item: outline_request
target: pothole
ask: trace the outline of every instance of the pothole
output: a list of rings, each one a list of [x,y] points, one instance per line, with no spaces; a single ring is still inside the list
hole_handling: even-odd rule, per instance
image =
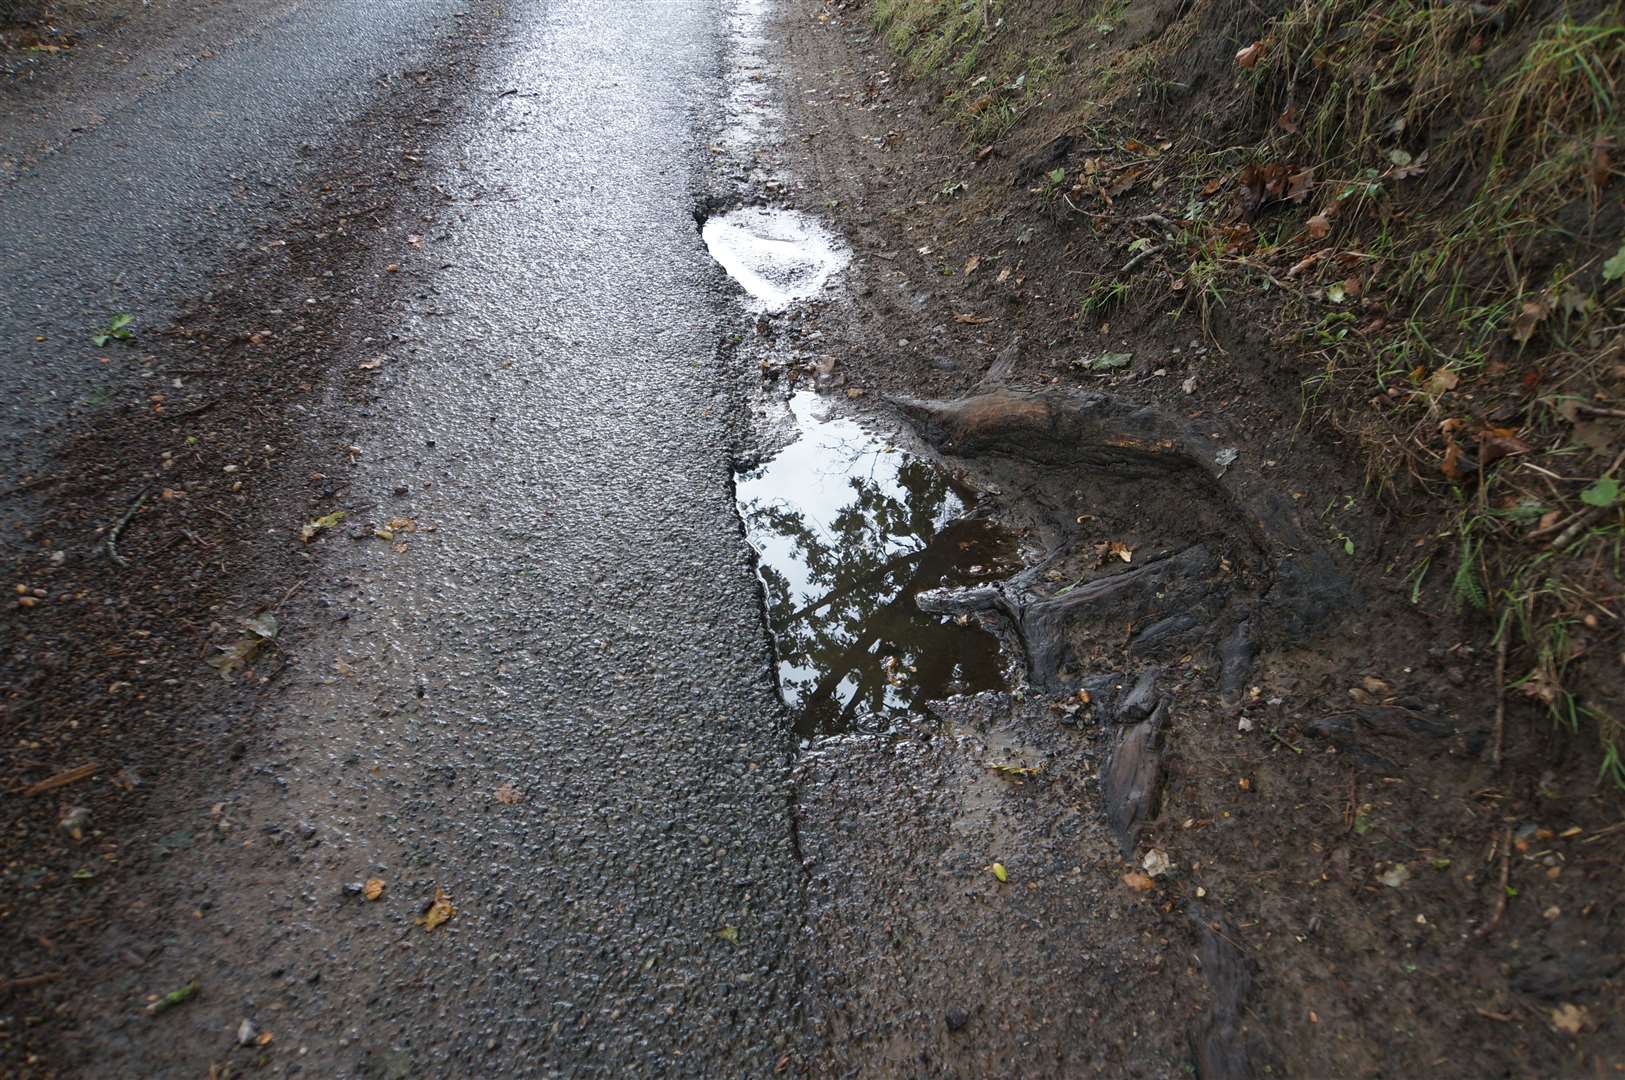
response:
[[[974,496],[927,460],[905,453],[848,419],[833,417],[817,394],[802,390],[789,401],[798,437],[769,459],[737,475],[737,501],[748,539],[756,552],[775,649],[780,690],[803,740],[850,731],[885,731],[899,713],[922,712],[926,701],[1004,687],[1003,661],[995,638],[969,619],[923,613],[914,601],[920,591],[994,581],[1019,565],[1013,537],[985,520],[966,516]]]
[[[834,275],[847,266],[850,256],[845,246],[807,215],[791,210],[750,206],[706,218],[701,235],[711,255],[744,289],[752,299],[751,308],[761,312],[778,312],[795,302],[817,295]]]

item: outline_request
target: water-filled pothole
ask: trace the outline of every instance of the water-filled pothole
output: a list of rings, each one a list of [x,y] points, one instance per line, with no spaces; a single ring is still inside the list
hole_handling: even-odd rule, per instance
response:
[[[706,218],[701,235],[711,255],[752,297],[752,308],[772,313],[820,292],[832,276],[846,266],[851,256],[843,245],[809,217],[794,211],[750,206]]]
[[[777,659],[779,688],[803,739],[855,730],[884,730],[896,713],[922,710],[926,701],[1004,686],[1003,665],[995,638],[975,624],[918,611],[914,597],[923,590],[1005,577],[1018,562],[1013,537],[984,520],[963,517],[971,497],[928,461],[905,454],[852,421],[829,416],[816,394],[803,390],[789,402],[799,436],[776,455],[737,476],[738,507],[758,562]]]

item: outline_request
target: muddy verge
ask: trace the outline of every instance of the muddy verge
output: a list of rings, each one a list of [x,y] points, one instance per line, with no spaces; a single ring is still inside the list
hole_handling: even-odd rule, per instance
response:
[[[1625,1036],[1611,1010],[1620,968],[1588,959],[1625,941],[1614,885],[1624,842],[1614,797],[1595,783],[1595,764],[1526,697],[1501,691],[1496,654],[1468,621],[1411,605],[1381,520],[1349,514],[1360,489],[1358,460],[1334,431],[1302,429],[1277,392],[1249,393],[1246,379],[1268,356],[1223,357],[1204,335],[1082,340],[1047,283],[1071,272],[1074,250],[1013,204],[952,233],[943,179],[968,154],[852,6],[803,3],[785,9],[787,138],[751,163],[751,190],[826,214],[855,251],[840,301],[809,306],[775,328],[760,369],[772,384],[816,385],[879,417],[905,416],[952,470],[984,494],[979,507],[1019,535],[1027,565],[1002,579],[919,594],[923,610],[980,622],[1019,662],[1010,693],[957,697],[892,737],[851,737],[810,746],[799,769],[798,812],[809,877],[808,1003],[826,1070],[973,1075],[992,1069],[1059,1076],[1089,1065],[1143,1075],[1465,1075],[1608,1071],[1625,1063]]]

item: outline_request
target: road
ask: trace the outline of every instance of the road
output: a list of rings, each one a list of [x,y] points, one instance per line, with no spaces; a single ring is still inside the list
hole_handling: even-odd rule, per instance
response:
[[[427,238],[433,270],[351,317],[352,367],[393,337],[357,442],[348,503],[397,520],[395,540],[331,538],[298,643],[301,665],[241,720],[253,734],[238,766],[201,778],[196,797],[150,831],[172,854],[95,948],[109,974],[75,1001],[73,1065],[87,1074],[195,1077],[263,1055],[277,1070],[318,1075],[765,1075],[796,1045],[792,940],[800,923],[800,871],[790,816],[790,740],[774,687],[753,567],[732,503],[728,395],[715,350],[729,300],[692,217],[719,108],[726,20],[713,0],[606,4],[566,0],[508,12],[464,124],[444,137],[438,185],[487,191]],[[324,124],[359,107],[378,74],[432,62],[452,4],[303,5],[173,85],[145,96],[5,192],[0,311],[7,342],[44,337],[5,367],[9,446],[26,463],[33,433],[65,416],[78,378],[55,349],[96,310],[137,309],[149,323],[199,288],[212,257],[266,214],[300,143],[319,143]],[[139,1007],[146,993],[196,978],[206,991],[156,1023]],[[267,177],[243,213],[213,216],[237,174]],[[413,922],[440,889],[456,913],[433,931]],[[242,1021],[275,1040],[239,1049]],[[372,878],[384,884],[376,902],[345,888]]]

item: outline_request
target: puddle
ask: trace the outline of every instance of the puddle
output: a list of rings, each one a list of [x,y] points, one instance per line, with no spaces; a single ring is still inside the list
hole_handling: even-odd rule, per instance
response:
[[[847,265],[850,253],[813,219],[795,211],[750,206],[707,218],[701,232],[711,256],[754,298],[753,309],[770,312],[782,310],[794,302],[818,294],[832,276]]]
[[[763,580],[782,696],[796,717],[796,732],[804,739],[856,730],[885,731],[900,712],[923,712],[924,703],[954,694],[1004,688],[1003,663],[995,639],[978,626],[920,612],[913,599],[919,591],[1007,577],[1017,556],[1011,537],[983,520],[965,519],[966,497],[931,463],[906,455],[850,420],[828,417],[826,402],[805,390],[789,402],[799,437],[769,460],[737,476],[737,504]]]

